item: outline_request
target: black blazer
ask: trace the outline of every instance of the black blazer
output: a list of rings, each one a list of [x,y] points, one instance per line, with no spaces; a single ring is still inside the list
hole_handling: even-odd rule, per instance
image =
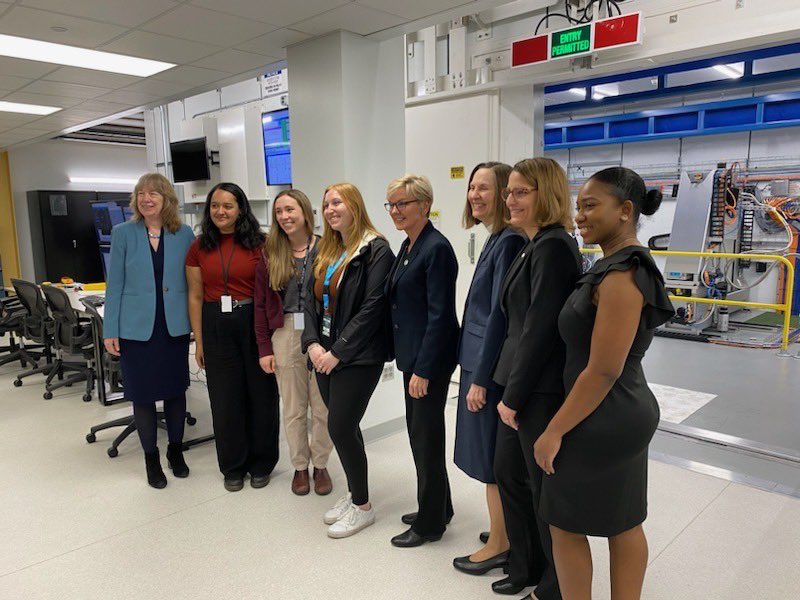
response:
[[[396,258],[386,285],[394,343],[394,348],[398,369],[405,373],[412,373],[427,379],[449,377],[456,365],[459,336],[459,328],[455,307],[455,295],[458,266],[456,256],[448,240],[428,222],[408,254],[409,239],[404,241]]]
[[[582,262],[576,241],[559,225],[551,225],[540,230],[517,257],[507,273],[503,286],[501,307],[507,322],[504,341],[493,374],[494,381],[505,387],[503,401],[509,408],[520,410],[533,394],[564,394],[563,375],[565,360],[565,348],[558,332],[558,316],[568,297],[574,289],[582,267]]]
[[[343,366],[380,364],[392,360],[392,338],[386,322],[386,300],[384,292],[387,277],[392,266],[394,256],[387,241],[382,238],[374,238],[362,248],[347,264],[340,280],[331,325],[331,338],[333,342],[328,349],[341,361],[335,370]],[[302,349],[304,354],[312,343],[323,343],[320,333],[322,321],[322,306],[312,292],[306,296],[304,311],[305,328],[302,337]],[[315,286],[312,272],[310,290]]]

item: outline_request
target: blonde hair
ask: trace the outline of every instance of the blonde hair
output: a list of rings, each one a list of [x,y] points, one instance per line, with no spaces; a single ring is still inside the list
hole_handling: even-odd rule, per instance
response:
[[[133,210],[133,221],[141,221],[143,217],[139,209],[137,200],[139,192],[147,189],[159,193],[163,198],[163,204],[160,216],[165,229],[174,234],[179,230],[182,224],[179,212],[179,202],[173,185],[167,178],[159,173],[146,173],[140,177],[131,195],[130,204]]]
[[[464,228],[470,228],[482,222],[473,216],[472,207],[469,201],[469,188],[477,171],[481,169],[488,169],[492,171],[495,177],[495,204],[494,209],[486,224],[490,233],[496,233],[503,230],[507,225],[510,218],[510,212],[502,196],[502,191],[508,186],[508,179],[512,169],[509,165],[499,162],[484,162],[475,166],[468,180],[467,198],[462,221]]]
[[[430,180],[426,177],[413,174],[407,174],[402,177],[392,180],[387,187],[387,198],[402,188],[412,199],[428,204],[428,217],[433,203],[433,189]]]
[[[302,191],[295,189],[291,189],[280,192],[273,203],[272,210],[271,226],[264,247],[264,253],[268,268],[270,288],[276,291],[283,290],[295,274],[296,266],[289,238],[277,221],[276,213],[277,201],[283,197],[289,197],[296,201],[302,212],[305,222],[305,229],[309,238],[313,237],[314,223],[313,209],[309,199]]]
[[[531,185],[538,189],[538,198],[535,217],[538,227],[544,227],[554,224],[560,224],[570,231],[574,230],[571,196],[566,174],[561,166],[553,159],[539,157],[522,160],[514,165],[513,170],[521,175]]]
[[[341,233],[331,228],[327,220],[323,220],[324,224],[323,234],[319,243],[317,256],[314,265],[314,274],[316,278],[321,277],[324,269],[337,261],[342,252],[346,252],[346,260],[351,259],[358,250],[364,236],[369,233],[379,237],[383,237],[374,226],[368,216],[362,195],[356,186],[350,183],[339,183],[328,186],[325,190],[323,196],[323,213],[324,211],[324,197],[330,191],[336,191],[353,217],[347,236],[348,241],[345,247]]]

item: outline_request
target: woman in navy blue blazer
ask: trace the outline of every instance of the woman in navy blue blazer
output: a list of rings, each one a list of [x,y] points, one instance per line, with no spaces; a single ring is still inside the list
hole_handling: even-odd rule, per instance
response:
[[[405,514],[402,521],[412,527],[391,539],[392,544],[399,547],[411,547],[440,539],[453,514],[449,483],[445,462],[445,431],[444,410],[450,378],[456,366],[459,331],[455,308],[455,290],[458,267],[456,257],[449,242],[429,221],[433,195],[431,184],[426,177],[407,175],[391,182],[388,186],[386,207],[398,229],[407,234],[390,273],[386,290],[389,301],[397,367],[404,375],[407,426],[417,474],[418,513]]]
[[[184,262],[194,236],[190,228],[180,222],[177,197],[171,183],[157,172],[141,176],[130,198],[134,214],[131,221],[118,225],[112,230],[111,253],[104,312],[104,343],[107,351],[120,357],[126,398],[133,402],[135,424],[144,451],[148,483],[155,488],[163,488],[168,483],[161,466],[156,440],[157,422],[155,402],[163,399],[169,442],[167,452],[169,465],[176,477],[187,477],[190,471],[183,458],[182,444],[186,402],[185,392],[189,383],[188,357],[190,325],[187,304],[187,285]]]
[[[464,310],[459,349],[460,381],[455,446],[455,464],[470,477],[485,483],[490,525],[490,531],[484,547],[472,554],[454,559],[453,566],[462,572],[479,575],[507,564],[509,543],[505,528],[502,506],[493,468],[498,420],[497,405],[502,396],[502,388],[493,382],[491,376],[493,364],[501,348],[504,330],[498,335],[488,335],[487,326],[493,311],[501,311],[499,303],[503,279],[510,265],[525,244],[525,239],[518,230],[508,226],[510,213],[502,197],[502,190],[507,187],[511,166],[497,162],[478,163],[470,176],[463,222],[467,229],[483,222],[490,233],[476,265]]]

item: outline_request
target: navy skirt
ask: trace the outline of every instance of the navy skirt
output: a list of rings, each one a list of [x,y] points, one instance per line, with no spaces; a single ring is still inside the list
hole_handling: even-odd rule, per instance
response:
[[[189,349],[189,334],[174,337],[169,334],[165,316],[163,292],[163,237],[157,252],[151,249],[156,293],[156,312],[152,336],[146,341],[120,339],[120,358],[125,398],[134,403],[154,403],[160,400],[167,400],[184,395],[189,385],[188,351]]]
[[[472,373],[462,369],[461,374],[458,399],[454,462],[456,466],[472,478],[488,484],[496,483],[493,468],[498,421],[497,405],[502,397],[502,388],[487,389],[487,402],[481,410],[475,413],[468,410],[466,402],[466,396],[472,381]]]

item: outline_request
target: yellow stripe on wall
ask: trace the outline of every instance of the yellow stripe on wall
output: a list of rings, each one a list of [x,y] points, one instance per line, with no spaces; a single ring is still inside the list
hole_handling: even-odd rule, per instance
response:
[[[10,277],[20,278],[20,268],[13,197],[10,176],[8,152],[0,152],[0,258],[2,262],[4,280],[3,285],[10,286]]]

